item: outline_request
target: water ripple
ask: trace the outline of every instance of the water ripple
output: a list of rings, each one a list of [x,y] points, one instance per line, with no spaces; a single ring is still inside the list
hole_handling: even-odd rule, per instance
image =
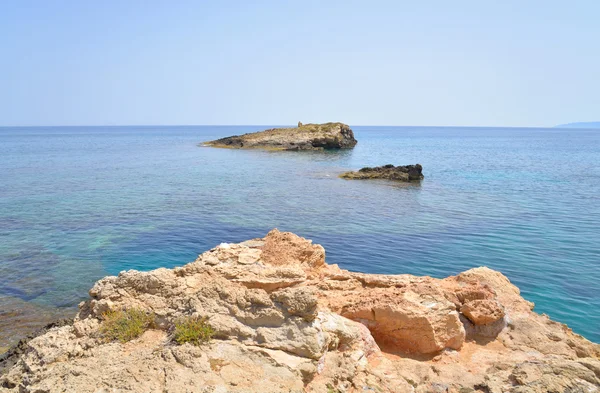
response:
[[[197,142],[259,129],[263,127],[86,127],[80,128],[0,128],[0,346],[19,337],[19,330],[11,326],[32,326],[58,314],[72,314],[94,280],[127,269],[149,269],[182,265],[216,244],[262,236],[273,227],[293,231],[326,246],[328,261],[351,270],[378,273],[406,273],[444,277],[482,264],[501,271],[522,289],[523,296],[536,303],[536,308],[593,340],[600,341],[600,202],[600,133],[582,130],[377,127],[353,127],[360,142],[354,150],[337,152],[270,152],[199,148]],[[419,184],[348,181],[336,178],[344,170],[389,163],[402,164],[422,163],[426,179]]]

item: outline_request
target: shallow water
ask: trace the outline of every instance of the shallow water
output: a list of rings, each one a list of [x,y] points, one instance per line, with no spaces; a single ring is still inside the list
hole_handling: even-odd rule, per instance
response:
[[[473,128],[353,127],[359,143],[352,151],[326,152],[280,152],[246,151],[197,147],[198,142],[266,128],[262,126],[207,127],[104,127],[0,128],[0,348],[57,315],[72,315],[94,281],[106,275],[129,269],[145,270],[182,265],[221,242],[235,242],[265,235],[273,226],[310,238],[326,247],[328,262],[352,270],[375,273],[406,273],[444,277],[482,264],[501,271],[520,287],[525,298],[536,303],[536,312],[546,313],[594,341],[600,341],[600,130]],[[348,181],[335,177],[344,170],[386,164],[423,164],[426,178],[419,184],[402,184],[379,181]]]

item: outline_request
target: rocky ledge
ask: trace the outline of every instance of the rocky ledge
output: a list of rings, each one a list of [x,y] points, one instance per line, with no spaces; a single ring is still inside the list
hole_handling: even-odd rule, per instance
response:
[[[335,123],[315,124],[305,124],[299,123],[297,128],[279,128],[241,135],[228,137],[203,143],[204,146],[218,147],[223,148],[250,149],[254,148],[274,150],[308,150],[341,149],[353,148],[358,142],[355,138],[353,132],[348,125],[339,122]]]
[[[223,244],[200,255],[196,261],[175,269],[163,268],[148,272],[129,271],[98,281],[90,291],[91,299],[82,303],[73,324],[53,327],[1,362],[0,392],[329,392],[491,392],[598,392],[600,384],[600,346],[572,332],[568,327],[532,312],[533,304],[523,299],[514,285],[502,274],[482,266],[445,279],[404,275],[377,275],[350,272],[325,262],[325,249],[293,234],[273,230],[264,238],[236,244]],[[111,310],[143,310],[155,318],[154,326],[129,342],[108,342],[99,335]],[[174,343],[171,323],[186,316],[204,317],[214,332],[214,338],[199,346]]]
[[[340,177],[346,179],[357,179],[361,180],[366,179],[384,179],[400,181],[409,181],[422,180],[424,177],[422,173],[422,167],[420,164],[403,166],[395,166],[391,164],[378,167],[365,167],[357,171],[351,171],[340,174]]]

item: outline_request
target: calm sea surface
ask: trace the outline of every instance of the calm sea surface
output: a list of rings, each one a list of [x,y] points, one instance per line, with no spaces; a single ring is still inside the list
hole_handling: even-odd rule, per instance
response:
[[[265,235],[271,228],[295,232],[325,246],[328,261],[347,269],[373,273],[405,273],[443,277],[482,265],[499,270],[520,287],[525,298],[536,303],[536,312],[546,313],[594,341],[600,342],[600,130],[472,128],[353,127],[359,143],[354,150],[335,152],[278,152],[246,151],[198,147],[197,143],[229,135],[262,130],[264,126],[230,127],[100,127],[0,128],[0,347],[5,347],[27,332],[58,316],[71,316],[95,280],[128,269],[145,270],[182,265],[221,242],[236,242]],[[423,164],[426,179],[419,184],[399,184],[382,181],[346,181],[336,177],[343,170],[386,164]]]

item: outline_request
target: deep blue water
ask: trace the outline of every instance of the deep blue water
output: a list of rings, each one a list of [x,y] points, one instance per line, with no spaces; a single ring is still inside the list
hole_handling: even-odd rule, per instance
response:
[[[0,128],[0,331],[0,347],[23,332],[18,325],[30,323],[27,313],[71,314],[96,279],[128,269],[145,270],[182,265],[221,242],[235,242],[265,235],[272,227],[295,232],[325,246],[329,262],[351,270],[376,273],[405,273],[443,277],[485,264],[506,274],[526,298],[536,303],[536,312],[546,313],[594,341],[600,342],[600,131],[542,129],[395,127],[353,127],[359,143],[352,151],[328,152],[261,152],[197,147],[199,142],[266,128],[262,126],[207,127],[106,127]],[[419,184],[400,184],[381,181],[348,181],[335,177],[344,170],[386,164],[423,164],[426,179]]]

